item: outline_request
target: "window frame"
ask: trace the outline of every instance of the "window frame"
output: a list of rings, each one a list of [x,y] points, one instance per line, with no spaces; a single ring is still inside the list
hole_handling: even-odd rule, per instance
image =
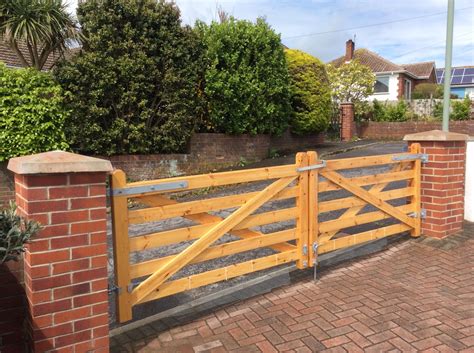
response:
[[[374,93],[375,95],[379,94],[381,95],[385,94],[389,94],[390,92],[390,75],[379,75],[381,76],[376,76],[376,81],[374,84]],[[382,82],[379,79],[382,78],[386,78],[387,80],[387,85],[386,83],[387,91],[377,92],[376,93],[375,87],[378,81]]]

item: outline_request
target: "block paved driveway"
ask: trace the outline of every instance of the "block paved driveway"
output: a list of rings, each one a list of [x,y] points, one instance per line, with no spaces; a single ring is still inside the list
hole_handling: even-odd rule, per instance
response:
[[[411,239],[395,243],[387,250],[323,270],[317,283],[307,276],[290,285],[274,290],[267,294],[254,297],[217,310],[188,323],[167,330],[152,329],[159,326],[147,325],[148,336],[126,342],[123,337],[117,337],[112,341],[124,343],[112,348],[112,352],[316,352],[384,352],[388,351],[399,352],[419,351],[434,352],[474,351],[474,224],[466,224],[464,232],[443,241],[425,238]]]

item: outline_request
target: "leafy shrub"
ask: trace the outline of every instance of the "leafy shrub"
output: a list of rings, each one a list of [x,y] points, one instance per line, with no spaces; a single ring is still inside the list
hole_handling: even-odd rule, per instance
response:
[[[32,69],[10,69],[0,62],[0,162],[13,157],[41,152],[58,149],[68,149],[63,131],[64,122],[68,115],[63,103],[63,93],[60,86],[56,84],[49,74]]]
[[[452,112],[450,116],[451,120],[468,120],[470,119],[470,115],[471,101],[469,97],[465,97],[462,101],[456,101],[452,102]]]
[[[28,221],[17,215],[16,214],[16,207],[14,203],[10,203],[10,206],[0,212],[0,264],[10,260],[17,260],[18,256],[24,251],[24,244],[28,242],[30,238],[40,230],[40,225],[34,221]]]
[[[355,103],[354,104],[354,116],[356,121],[364,121],[373,120],[374,118],[374,107],[372,103],[367,101],[359,101]]]
[[[68,120],[68,135],[74,148],[82,152],[104,154],[174,152],[183,150],[195,126],[196,117],[199,113],[198,79],[202,64],[202,48],[192,28],[181,26],[179,10],[174,3],[154,0],[90,0],[82,2],[77,11],[84,35],[82,52],[70,61],[61,63],[56,72],[57,81],[70,93],[68,103],[74,112]]]
[[[422,83],[417,85],[414,89],[412,93],[412,99],[428,99],[432,98],[436,99],[438,98],[442,98],[443,94],[443,89],[442,85],[440,85],[433,83]]]
[[[285,52],[290,75],[291,90],[292,98],[293,118],[291,122],[292,132],[300,135],[305,134],[321,132],[327,129],[332,111],[331,92],[324,64],[316,58],[308,54],[301,51],[288,49]]]
[[[454,101],[452,100],[450,104],[450,120],[470,120],[470,113],[471,101],[468,96],[462,100],[458,100]],[[443,102],[437,102],[433,110],[433,114],[435,118],[442,119],[443,113]]]
[[[229,17],[224,19],[220,22],[212,22],[209,26],[199,21],[196,26],[196,31],[202,39],[206,52],[206,65],[204,77],[204,94],[207,104],[206,115],[199,129],[206,131],[234,134],[248,133],[253,134],[269,133],[278,134],[284,131],[288,125],[290,108],[289,78],[282,45],[280,38],[263,19],[259,19],[254,23]]]
[[[401,100],[394,104],[387,104],[389,103],[382,104],[376,100],[373,101],[374,119],[375,121],[379,121],[398,122],[406,121],[410,119],[414,119],[415,117],[414,113],[409,111],[409,106],[405,101]]]

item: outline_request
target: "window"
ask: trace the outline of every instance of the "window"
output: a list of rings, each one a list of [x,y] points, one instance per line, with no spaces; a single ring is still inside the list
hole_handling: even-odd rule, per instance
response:
[[[374,92],[377,93],[388,93],[389,91],[389,76],[378,76],[380,77],[376,77],[376,82],[374,88]]]

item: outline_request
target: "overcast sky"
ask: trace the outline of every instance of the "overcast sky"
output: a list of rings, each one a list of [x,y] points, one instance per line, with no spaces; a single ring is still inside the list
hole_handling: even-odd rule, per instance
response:
[[[258,17],[265,17],[267,21],[281,36],[284,44],[291,48],[301,49],[325,61],[331,60],[343,54],[346,40],[355,36],[356,48],[367,48],[396,63],[409,63],[435,60],[437,67],[444,67],[444,52],[445,48],[447,0],[271,0],[175,0],[181,10],[183,22],[192,25],[198,19],[209,22],[217,18],[216,10],[219,5],[232,16],[242,19],[254,20]],[[456,0],[454,32],[453,65],[474,65],[474,0]],[[72,10],[77,0],[70,0]]]

